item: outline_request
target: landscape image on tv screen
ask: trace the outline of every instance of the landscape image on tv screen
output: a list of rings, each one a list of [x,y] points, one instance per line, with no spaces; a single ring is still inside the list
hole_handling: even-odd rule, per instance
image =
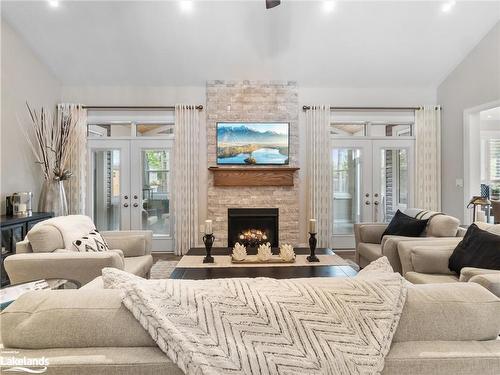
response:
[[[286,165],[289,161],[289,123],[217,123],[217,164],[238,165]]]

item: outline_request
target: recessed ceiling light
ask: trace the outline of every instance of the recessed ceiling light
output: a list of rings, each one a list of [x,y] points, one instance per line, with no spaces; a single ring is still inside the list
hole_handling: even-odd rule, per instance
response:
[[[49,0],[48,2],[51,7],[55,8],[59,6],[59,1],[55,0]]]
[[[335,8],[335,2],[333,1],[327,0],[329,1],[323,1],[323,11],[327,13],[328,13],[332,12]]]
[[[455,5],[456,5],[456,1],[453,0],[445,2],[442,6],[441,9],[441,10],[446,13],[450,12]]]
[[[189,0],[181,0],[179,3],[180,10],[183,12],[191,12],[193,9],[193,1]]]

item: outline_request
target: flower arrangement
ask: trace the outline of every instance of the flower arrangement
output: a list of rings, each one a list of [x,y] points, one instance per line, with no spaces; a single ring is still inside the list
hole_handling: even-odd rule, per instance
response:
[[[282,244],[280,247],[280,251],[279,255],[282,260],[285,261],[292,261],[294,258],[295,260],[295,253],[293,248],[294,247],[289,244]]]
[[[257,253],[257,258],[261,261],[265,261],[269,260],[272,256],[271,246],[269,242],[265,243],[267,244],[263,244],[259,245]]]
[[[234,259],[240,261],[244,260],[247,256],[246,246],[245,248],[245,246],[240,244],[241,243],[236,243],[233,249],[233,253],[232,255]]]

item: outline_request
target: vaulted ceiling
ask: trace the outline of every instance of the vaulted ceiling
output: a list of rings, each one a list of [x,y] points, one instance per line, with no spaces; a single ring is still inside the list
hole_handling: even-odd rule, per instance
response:
[[[55,9],[46,1],[2,1],[2,16],[23,38],[64,84],[90,85],[202,85],[208,79],[257,79],[296,80],[303,86],[380,87],[436,87],[500,19],[500,1],[459,1],[448,13],[441,10],[443,1],[335,2],[333,9],[325,9],[325,2],[283,0],[281,6],[270,10],[265,9],[264,1],[196,1],[189,3],[174,1],[63,1]]]

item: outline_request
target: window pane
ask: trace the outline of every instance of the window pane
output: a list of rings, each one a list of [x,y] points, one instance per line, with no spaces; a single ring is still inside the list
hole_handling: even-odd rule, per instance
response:
[[[372,123],[370,131],[372,136],[383,137],[395,137],[412,136],[412,128],[413,128],[412,124],[382,124]]]
[[[174,124],[137,124],[136,127],[137,134],[135,135],[138,137],[149,137],[167,135],[174,133]]]
[[[339,123],[335,123],[331,125],[331,130],[332,134],[340,136],[363,136],[367,135],[365,130],[366,128],[365,124]]]
[[[93,152],[93,156],[94,192],[94,222],[98,230],[120,230],[120,224],[120,150],[98,150]]]
[[[93,137],[97,138],[102,137],[118,137],[122,136],[131,137],[131,131],[132,127],[130,123],[125,124],[102,124],[96,125],[88,124],[88,137]]]
[[[361,149],[333,149],[333,178],[334,200],[334,221],[333,230],[334,234],[346,235],[353,234],[353,224],[360,221],[360,202],[361,198],[360,194],[361,180]]]
[[[170,167],[169,152],[165,150],[142,150],[143,182],[143,187],[142,194],[143,198],[142,215],[142,228],[152,230],[154,234],[167,235],[171,234],[170,209],[169,205],[170,181]]]

